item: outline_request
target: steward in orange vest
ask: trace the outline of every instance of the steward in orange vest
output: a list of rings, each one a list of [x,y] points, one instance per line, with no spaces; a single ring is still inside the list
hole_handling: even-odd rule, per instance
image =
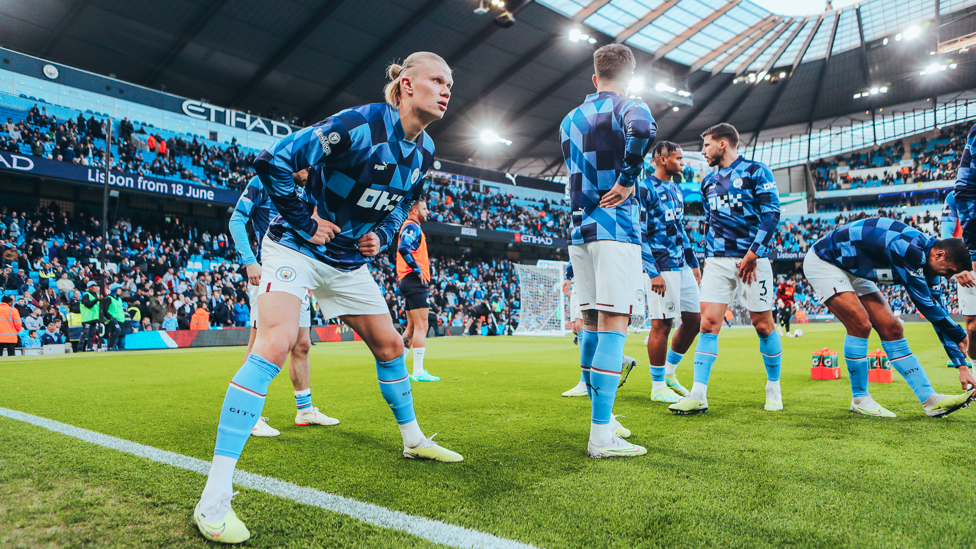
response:
[[[14,300],[12,296],[4,296],[0,305],[0,354],[4,348],[7,350],[7,356],[12,357],[18,344],[18,333],[22,330],[23,325],[19,311],[12,305]]]
[[[190,323],[190,330],[210,330],[209,314],[204,303],[201,303],[200,305],[192,315]]]

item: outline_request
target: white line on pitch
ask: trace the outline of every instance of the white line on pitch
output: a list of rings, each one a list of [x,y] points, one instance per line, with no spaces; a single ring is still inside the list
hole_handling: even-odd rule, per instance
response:
[[[275,496],[351,517],[370,524],[407,533],[440,544],[458,548],[535,549],[532,545],[521,543],[474,530],[400,512],[307,487],[300,486],[273,478],[237,470],[234,475],[235,484]],[[194,458],[106,435],[36,416],[0,407],[0,415],[101,446],[204,475],[208,475],[210,463]]]

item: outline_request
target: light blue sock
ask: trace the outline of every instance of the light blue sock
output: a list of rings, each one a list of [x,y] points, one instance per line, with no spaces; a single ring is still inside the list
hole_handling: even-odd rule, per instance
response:
[[[889,361],[904,378],[920,402],[924,403],[934,392],[928,377],[919,361],[910,350],[907,340],[903,338],[896,341],[882,341],[882,345],[888,356]]]
[[[252,352],[233,378],[226,392],[221,411],[214,454],[238,459],[254,427],[262,413],[268,388],[271,382],[281,370],[275,365]]]
[[[303,391],[295,391],[296,406],[299,412],[311,410],[312,406],[311,390],[310,388]]]
[[[581,374],[581,380],[587,387],[588,394],[592,399],[590,380],[591,368],[598,341],[598,332],[584,329],[579,334]]]
[[[384,398],[389,405],[398,424],[403,425],[416,420],[414,410],[411,389],[408,372],[403,355],[391,361],[387,362],[376,361],[378,379],[381,392]]]
[[[590,375],[591,401],[591,422],[600,425],[605,425],[609,423],[612,417],[612,410],[622,367],[623,353],[626,335],[616,331],[597,331],[598,341],[596,351],[593,357]]]
[[[760,337],[760,349],[767,372],[767,380],[773,382],[780,381],[782,357],[782,346],[780,337],[777,331],[774,330],[770,335],[764,338]]]
[[[869,364],[867,359],[868,345],[868,339],[849,335],[845,336],[844,351],[845,359],[849,373],[852,393],[853,398],[869,396],[868,385]]]
[[[680,363],[684,356],[683,354],[680,354],[669,348],[667,355],[666,364],[666,370],[665,374],[669,375],[670,368],[676,368],[679,363]]]
[[[651,366],[650,371],[652,381],[659,382],[665,382],[665,369],[662,365],[661,367]]]
[[[713,364],[717,358],[718,348],[718,334],[708,334],[703,332],[700,333],[696,347],[694,366],[694,382],[707,385],[709,380],[711,369]]]

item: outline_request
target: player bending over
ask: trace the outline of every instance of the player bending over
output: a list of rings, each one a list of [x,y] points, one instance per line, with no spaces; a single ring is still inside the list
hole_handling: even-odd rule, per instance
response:
[[[954,278],[957,288],[957,294],[960,312],[964,317],[967,334],[972,340],[976,331],[976,280],[971,270],[957,274]],[[956,237],[959,223],[959,216],[955,196],[955,191],[950,191],[946,197],[941,218],[941,237],[944,239]],[[976,353],[976,349],[969,349],[970,356]]]
[[[316,295],[325,319],[338,317],[362,337],[375,358],[380,389],[402,433],[404,457],[456,462],[463,458],[426,438],[416,420],[402,341],[393,326],[386,303],[366,264],[389,245],[412,205],[423,193],[424,178],[434,161],[434,146],[424,128],[444,116],[453,84],[450,67],[436,54],[418,51],[390,68],[385,103],[351,108],[282,139],[259,154],[254,166],[281,216],[272,224],[262,250],[263,262],[259,293],[259,329],[251,354],[230,383],[221,410],[214,459],[203,494],[194,511],[195,523],[208,540],[237,544],[249,538],[249,532],[231,508],[233,472],[256,419],[261,416],[267,390],[296,341],[302,303],[309,289]],[[298,199],[292,173],[312,167],[305,188],[310,204]]]
[[[740,137],[733,126],[724,123],[711,127],[704,133],[702,154],[714,170],[702,180],[701,192],[706,222],[705,236],[706,260],[701,286],[701,331],[696,348],[693,386],[688,395],[668,408],[676,414],[693,414],[707,412],[707,387],[711,369],[718,356],[718,338],[723,316],[734,293],[738,291],[741,303],[749,311],[752,323],[760,339],[759,349],[767,372],[765,411],[778,411],[783,409],[780,385],[782,345],[772,317],[776,289],[770,263],[766,256],[780,217],[778,190],[769,167],[759,162],[746,160],[735,152]]]
[[[652,157],[654,172],[639,183],[638,195],[646,214],[645,233],[642,246],[642,256],[645,274],[644,279],[651,329],[647,342],[647,349],[652,380],[652,401],[675,403],[689,393],[678,381],[675,373],[677,366],[697,336],[700,326],[699,286],[701,275],[692,244],[685,231],[683,219],[683,193],[671,179],[683,169],[683,151],[676,143],[661,141],[655,144]],[[680,310],[682,321],[668,350],[668,337]]]
[[[424,199],[418,199],[411,208],[407,219],[401,228],[396,263],[400,291],[404,298],[408,323],[403,334],[404,353],[413,348],[413,368],[412,381],[440,381],[439,377],[434,376],[425,370],[424,363],[428,326],[430,269],[425,236],[420,225],[426,221],[429,210]]]
[[[919,361],[913,354],[903,333],[903,325],[894,315],[876,283],[903,285],[921,314],[931,323],[951,360],[958,369],[963,391],[970,382],[976,387],[976,381],[965,365],[965,355],[969,341],[966,332],[950,318],[940,299],[942,277],[950,277],[969,269],[971,264],[963,240],[953,238],[940,240],[927,236],[901,222],[886,218],[869,218],[836,229],[819,239],[807,253],[803,265],[803,271],[817,298],[844,324],[847,332],[843,351],[849,372],[853,398],[850,408],[851,412],[880,417],[896,416],[875,402],[868,392],[868,337],[872,328],[878,333],[891,363],[905,379],[929,417],[941,417],[959,409],[971,400],[976,389],[952,396],[936,393]]]
[[[656,134],[656,125],[646,104],[639,99],[627,99],[626,92],[636,64],[632,51],[624,45],[610,43],[594,52],[596,93],[588,95],[583,104],[568,113],[560,125],[561,146],[568,170],[573,223],[569,253],[573,267],[584,328],[580,337],[581,369],[591,400],[591,427],[587,449],[589,456],[596,458],[645,455],[645,448],[628,443],[615,432],[612,410],[619,381],[629,320],[642,294],[640,245],[639,204],[633,195],[643,160]]]
[[[572,320],[572,329],[574,336],[574,343],[578,343],[578,339],[583,327],[582,313],[579,307],[578,294],[572,280],[574,275],[571,262],[566,269],[566,278],[562,284],[563,293],[570,298],[570,312]],[[618,382],[618,390],[625,383],[630,373],[637,365],[636,359],[625,355],[622,360],[620,380]],[[588,396],[588,390],[583,375],[581,366],[581,375],[578,384],[572,388],[562,393],[562,397],[579,397]],[[624,438],[629,437],[630,431],[620,426],[615,419],[610,422],[615,424],[615,431]]]
[[[271,221],[279,214],[259,178],[254,176],[249,182],[238,201],[229,223],[229,230],[237,251],[245,267],[250,299],[250,337],[245,357],[246,361],[256,339],[258,322],[258,289],[261,273],[260,259],[262,242]],[[308,355],[311,344],[310,334],[311,318],[309,300],[303,299],[297,341],[289,353],[289,375],[293,385],[297,409],[295,425],[339,425],[339,420],[328,417],[312,406],[310,383],[310,363]],[[279,431],[269,426],[266,417],[259,417],[251,432],[251,436],[274,437],[281,435]],[[304,170],[293,174],[298,196],[304,199],[304,188],[308,172]],[[258,242],[258,256],[252,252],[246,227],[249,220]]]

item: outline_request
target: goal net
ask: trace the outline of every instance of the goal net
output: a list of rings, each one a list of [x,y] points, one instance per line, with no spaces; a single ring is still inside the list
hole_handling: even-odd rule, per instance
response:
[[[541,260],[535,266],[519,264],[515,265],[519,280],[521,299],[521,305],[518,328],[514,331],[515,335],[562,336],[572,331],[572,313],[570,309],[570,299],[561,291],[568,262]],[[640,332],[649,331],[647,316],[647,301],[644,297],[630,318],[630,331]]]
[[[563,336],[571,331],[570,323],[569,298],[562,293],[562,283],[565,278],[566,262],[540,260],[537,265],[516,264],[515,268],[519,279],[520,297],[519,323],[514,335],[555,336]]]

